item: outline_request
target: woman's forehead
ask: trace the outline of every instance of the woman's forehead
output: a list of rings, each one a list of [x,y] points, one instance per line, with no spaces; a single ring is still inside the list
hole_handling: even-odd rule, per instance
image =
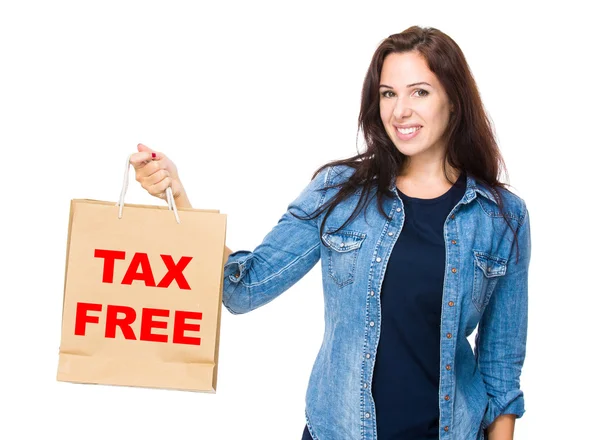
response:
[[[403,87],[422,82],[426,82],[433,86],[437,84],[437,79],[433,73],[429,69],[425,60],[422,56],[409,51],[408,53],[393,53],[386,56],[382,67],[380,83],[395,87]]]

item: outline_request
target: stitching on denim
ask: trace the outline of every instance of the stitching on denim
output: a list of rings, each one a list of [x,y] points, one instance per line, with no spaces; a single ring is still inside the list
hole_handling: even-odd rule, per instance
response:
[[[485,310],[497,283],[500,278],[506,274],[507,264],[507,259],[481,251],[473,250],[473,264],[474,275],[473,280],[472,301],[476,309],[481,313]],[[488,276],[486,269],[489,265],[485,264],[485,269],[478,264],[491,262],[500,266],[502,268],[493,272],[493,276]]]
[[[292,266],[298,261],[302,259],[312,252],[316,248],[320,245],[319,244],[315,244],[303,254],[293,260],[288,264],[275,273],[270,276],[259,282],[247,284],[243,280],[239,282],[247,287],[253,287],[262,285],[279,275]]]
[[[305,409],[305,417],[307,428],[308,426],[309,433],[313,439],[314,440],[319,440],[319,438],[314,434],[312,425],[309,420],[307,413]]]
[[[503,217],[501,212],[496,211],[492,211],[488,209],[484,206],[483,201],[481,198],[477,198],[476,200],[483,211],[490,217]],[[519,221],[521,216],[515,214],[511,211],[505,211],[505,213],[506,217]]]
[[[351,269],[348,274],[348,279],[339,279],[334,275],[335,271],[333,269],[333,252],[338,252],[330,249],[327,250],[328,258],[328,271],[329,275],[340,288],[341,288],[349,284],[353,283],[354,279],[354,274],[356,269],[356,265],[358,254],[358,247],[349,252],[353,252],[352,253],[351,257],[353,257],[351,265]],[[341,273],[339,276],[341,277]]]

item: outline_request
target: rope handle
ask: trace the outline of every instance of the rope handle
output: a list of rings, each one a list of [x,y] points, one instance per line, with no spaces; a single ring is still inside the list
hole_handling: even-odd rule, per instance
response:
[[[128,188],[130,163],[131,154],[127,158],[122,188],[119,200],[116,205],[119,206],[118,218],[121,219],[123,210],[125,196]],[[166,190],[166,199],[168,206],[169,210],[173,211],[177,222],[179,225],[180,220],[172,192],[172,188],[168,187]]]

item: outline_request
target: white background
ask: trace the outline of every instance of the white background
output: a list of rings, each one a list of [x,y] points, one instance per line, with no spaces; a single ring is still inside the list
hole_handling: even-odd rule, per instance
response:
[[[414,24],[435,27],[450,35],[464,51],[498,135],[514,191],[525,199],[531,214],[532,244],[528,354],[521,379],[527,414],[516,422],[516,438],[591,438],[597,430],[598,269],[595,260],[598,249],[598,68],[595,62],[598,39],[590,7],[573,0],[560,7],[541,2],[489,3],[447,2],[304,2],[57,1],[2,1],[0,8],[0,159],[3,183],[0,328],[0,438],[125,439],[300,439],[304,424],[304,396],[309,374],[323,334],[323,311],[320,264],[278,299],[247,315],[234,316],[223,310],[218,394],[73,384],[56,381],[69,202],[73,197],[116,201],[119,196],[124,160],[141,141],[174,159],[194,207],[220,210],[228,215],[227,245],[234,250],[255,248],[322,163],[355,154],[361,85],[372,54],[381,40]],[[161,204],[133,182],[127,202]]]

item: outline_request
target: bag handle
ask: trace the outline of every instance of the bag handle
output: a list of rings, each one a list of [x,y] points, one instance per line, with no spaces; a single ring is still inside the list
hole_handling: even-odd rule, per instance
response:
[[[122,188],[119,200],[116,205],[119,206],[118,218],[121,220],[124,203],[125,196],[127,191],[129,178],[130,160],[131,154],[127,158],[124,176]],[[171,210],[174,212],[175,218],[178,224],[180,223],[180,219],[178,213],[174,200],[171,187],[166,188],[166,198],[169,210]]]

